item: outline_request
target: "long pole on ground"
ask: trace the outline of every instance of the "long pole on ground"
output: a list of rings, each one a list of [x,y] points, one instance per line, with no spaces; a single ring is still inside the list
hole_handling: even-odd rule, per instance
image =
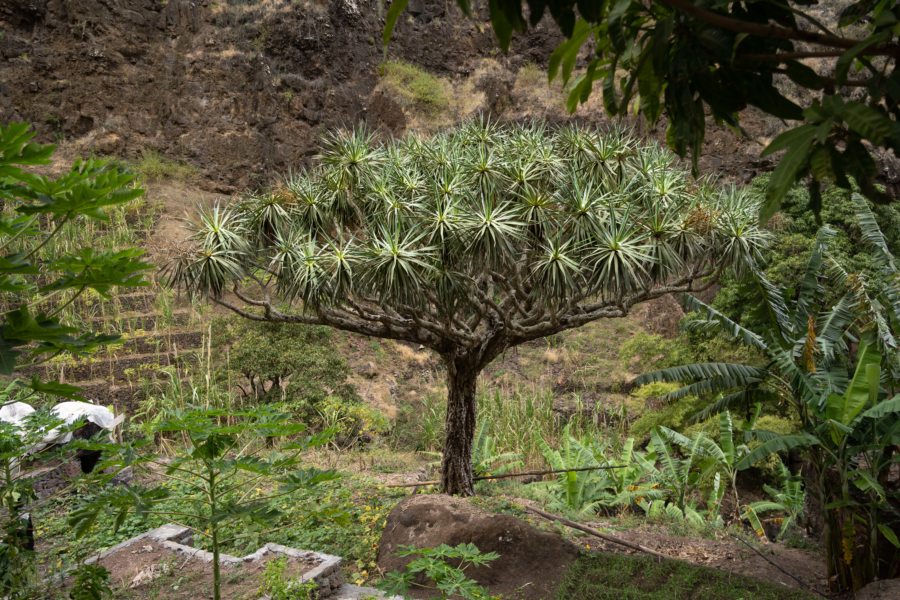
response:
[[[608,542],[626,547],[633,550],[649,554],[661,559],[669,559],[671,558],[656,551],[641,545],[626,541],[601,532],[595,529],[555,514],[549,513],[537,508],[526,506],[525,510],[549,520],[558,522],[566,526],[589,534]]]
[[[611,469],[625,468],[626,465],[616,465],[608,466],[597,466],[556,470],[547,470],[529,471],[496,475],[474,477],[472,481],[477,481],[501,479],[525,476],[536,476],[541,475],[588,471]],[[442,482],[438,480],[399,484],[387,484],[383,487],[393,488],[414,487],[438,485]]]

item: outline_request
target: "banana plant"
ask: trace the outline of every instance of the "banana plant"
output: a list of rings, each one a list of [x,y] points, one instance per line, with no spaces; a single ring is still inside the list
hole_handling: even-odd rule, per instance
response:
[[[719,435],[718,442],[703,434],[697,434],[701,437],[699,450],[703,456],[703,471],[722,475],[726,480],[734,498],[735,506],[735,516],[739,518],[740,499],[737,487],[738,463],[751,451],[746,443],[736,443],[734,423],[730,412],[726,410],[719,415]],[[714,490],[719,499],[715,506],[717,510],[726,488],[715,485]],[[714,506],[710,504],[710,509]]]
[[[668,428],[661,426],[651,433],[650,447],[653,451],[658,465],[660,483],[669,490],[674,506],[684,513],[687,503],[688,494],[698,483],[702,478],[704,474],[699,471],[704,455],[703,450],[705,435],[701,433],[693,438],[689,438]],[[672,444],[679,446],[683,452],[683,457],[678,456]]]
[[[774,488],[768,485],[763,485],[763,489],[771,499],[753,502],[743,507],[742,515],[750,523],[754,530],[761,539],[766,539],[766,534],[760,516],[773,512],[781,513],[780,529],[776,539],[782,539],[791,526],[801,518],[805,510],[805,504],[806,496],[804,491],[801,477],[792,474],[782,461],[778,462],[780,481],[780,488]]]
[[[659,518],[663,517],[671,521],[682,522],[699,527],[705,524],[704,517],[691,505],[686,505],[683,509],[679,507],[674,503],[660,499],[656,500],[644,500],[639,504],[648,518]]]
[[[473,460],[474,477],[479,477],[505,474],[523,466],[522,456],[515,452],[500,452],[497,447],[496,439],[487,433],[487,422],[482,422],[477,428],[473,444]]]
[[[606,457],[605,453],[594,454],[598,461],[614,468],[604,471],[607,487],[600,503],[607,509],[617,509],[638,505],[643,501],[658,499],[664,497],[665,491],[660,489],[657,481],[658,471],[653,462],[648,460],[644,454],[634,449],[634,438],[627,438],[623,444],[621,450],[610,459]]]
[[[774,453],[803,450],[812,465],[812,488],[825,512],[825,539],[829,578],[839,590],[857,589],[874,579],[900,575],[900,493],[886,485],[900,446],[900,394],[900,345],[894,332],[900,324],[900,271],[868,205],[862,197],[855,197],[858,226],[880,272],[877,282],[869,282],[864,274],[847,274],[827,256],[834,233],[826,227],[821,228],[804,274],[791,293],[777,288],[760,273],[752,273],[766,301],[769,325],[758,332],[748,329],[695,298],[686,298],[685,305],[706,315],[706,322],[765,357],[763,364],[710,363],[686,365],[644,375],[635,382],[640,385],[654,381],[679,381],[683,386],[669,394],[669,400],[695,394],[708,399],[710,404],[694,418],[701,419],[736,405],[788,405],[801,424],[800,432],[784,435],[755,430],[754,435],[759,444],[735,463],[739,471]],[[832,277],[846,292],[838,300],[828,304],[823,282]]]
[[[557,504],[581,515],[588,515],[594,513],[600,504],[608,483],[605,469],[595,471],[569,471],[559,474],[551,489]],[[594,451],[571,434],[569,426],[565,427],[559,449],[554,449],[543,439],[539,437],[538,442],[545,459],[552,469],[557,470],[575,469],[602,465],[597,461]]]

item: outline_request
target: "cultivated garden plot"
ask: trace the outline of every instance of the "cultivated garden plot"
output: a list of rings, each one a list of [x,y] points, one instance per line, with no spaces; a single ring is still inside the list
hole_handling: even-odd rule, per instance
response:
[[[165,525],[114,547],[88,562],[104,567],[110,572],[111,587],[117,596],[139,599],[166,597],[188,599],[204,596],[213,586],[212,574],[209,567],[213,554],[190,546],[191,532],[188,528],[171,525]],[[335,595],[343,583],[339,557],[311,552],[305,552],[270,543],[249,556],[239,557],[224,555],[220,557],[225,573],[222,589],[224,597],[240,600],[256,599],[268,592],[276,591],[326,598]]]

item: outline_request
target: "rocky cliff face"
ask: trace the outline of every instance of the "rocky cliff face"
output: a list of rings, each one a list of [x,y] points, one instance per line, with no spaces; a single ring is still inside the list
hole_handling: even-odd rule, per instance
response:
[[[297,168],[316,151],[318,138],[325,129],[363,122],[385,134],[396,134],[418,125],[379,83],[378,66],[384,58],[381,40],[385,0],[3,0],[0,4],[0,121],[26,120],[35,124],[43,141],[66,140],[65,149],[132,158],[147,148],[201,169],[203,186],[222,193],[261,185],[291,168]],[[465,19],[453,0],[413,0],[396,26],[389,57],[409,62],[443,78],[469,113],[488,112],[497,118],[564,118],[560,93],[550,96],[540,69],[532,69],[531,88],[523,90],[523,64],[543,65],[560,40],[556,27],[547,21],[524,36],[516,36],[509,54],[498,52],[488,19]],[[761,149],[785,124],[748,109],[741,117],[747,140],[709,122],[701,163],[701,170],[742,183],[773,165],[758,158]],[[594,107],[580,108],[576,118],[593,123],[605,120],[598,100]],[[664,122],[653,127],[636,124],[640,133],[664,139]],[[900,180],[894,160],[885,162],[885,182]],[[824,2],[819,16],[831,23],[838,9]],[[786,94],[807,93],[787,86]]]
[[[393,133],[405,126],[401,112],[390,99],[376,92],[377,66],[382,59],[380,0],[9,0],[0,7],[0,121],[21,119],[33,122],[45,140],[62,139],[74,142],[80,151],[130,157],[146,147],[199,166],[213,186],[224,190],[258,184],[312,154],[321,129],[362,122]],[[463,18],[453,2],[420,3],[399,22],[390,54],[446,76],[464,76],[475,59],[496,53],[490,28]],[[512,56],[545,60],[557,40],[547,27],[520,41]]]

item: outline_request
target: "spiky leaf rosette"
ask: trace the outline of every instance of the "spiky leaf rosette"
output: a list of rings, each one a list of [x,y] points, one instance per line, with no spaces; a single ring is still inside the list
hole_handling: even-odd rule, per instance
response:
[[[737,189],[718,190],[709,181],[693,181],[665,148],[639,141],[626,130],[599,131],[577,126],[550,128],[539,123],[506,125],[474,120],[431,138],[411,136],[379,145],[365,130],[335,132],[326,137],[314,167],[291,175],[269,190],[201,214],[193,237],[196,247],[169,266],[170,281],[256,319],[322,323],[370,335],[410,340],[446,353],[451,348],[475,348],[501,336],[501,348],[606,317],[624,315],[632,304],[673,291],[687,290],[724,268],[742,269],[756,262],[767,235],[757,227],[757,202]]]

